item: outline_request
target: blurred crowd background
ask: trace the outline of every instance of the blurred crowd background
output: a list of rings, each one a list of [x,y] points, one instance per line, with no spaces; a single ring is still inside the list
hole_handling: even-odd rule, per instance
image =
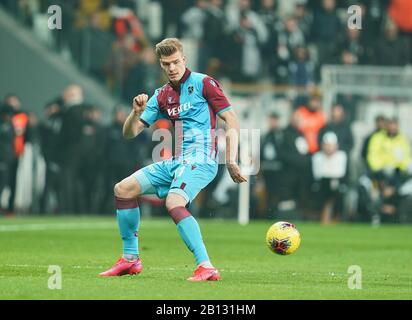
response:
[[[23,212],[47,214],[78,213],[113,214],[113,186],[118,181],[151,162],[151,152],[156,143],[151,140],[151,130],[131,141],[122,139],[121,129],[133,97],[142,92],[149,94],[166,81],[160,70],[153,46],[164,37],[178,37],[183,40],[192,70],[207,73],[224,83],[229,83],[236,94],[232,101],[235,108],[241,104],[241,119],[247,122],[252,104],[261,103],[254,95],[256,90],[270,95],[271,107],[259,112],[258,124],[262,130],[260,174],[251,178],[251,218],[273,218],[319,220],[326,224],[342,221],[385,222],[411,222],[412,202],[410,134],[405,135],[395,112],[377,113],[373,116],[375,123],[368,123],[369,132],[357,133],[353,129],[361,114],[358,110],[366,98],[349,94],[336,96],[330,109],[324,111],[321,87],[323,65],[341,65],[349,68],[360,65],[406,67],[412,64],[412,3],[408,0],[365,0],[361,1],[311,0],[157,0],[0,0],[0,5],[21,25],[30,30],[51,50],[96,81],[121,102],[108,112],[86,100],[81,86],[73,84],[51,95],[42,115],[21,104],[20,92],[11,92],[3,98],[0,114],[0,191],[2,212],[7,215]],[[235,217],[239,191],[230,181],[222,165],[217,178],[198,198],[193,211],[202,217]],[[62,7],[63,29],[51,31],[38,27],[51,4]],[[362,30],[347,28],[348,8],[357,4],[362,10]],[[152,215],[165,215],[161,200],[152,197],[143,197],[141,201]],[[172,128],[168,122],[158,122],[154,128]],[[172,150],[164,150],[164,158],[170,156]],[[27,171],[31,172],[29,181],[24,176]],[[18,198],[19,182],[21,198],[20,203]]]
[[[412,61],[412,38],[411,7],[407,0],[374,0],[353,1],[349,0],[231,0],[162,0],[158,1],[140,0],[1,0],[3,4],[21,23],[33,29],[37,25],[36,14],[45,13],[50,5],[59,5],[62,9],[63,29],[52,33],[54,48],[69,57],[81,68],[106,85],[112,92],[128,101],[139,91],[153,92],[161,78],[154,51],[153,44],[165,37],[178,37],[188,42],[187,51],[191,51],[191,63],[197,70],[218,78],[226,77],[237,82],[250,83],[268,79],[274,83],[304,86],[318,83],[320,79],[320,68],[324,64],[405,66]],[[352,5],[359,5],[362,9],[362,30],[347,28],[348,8]]]

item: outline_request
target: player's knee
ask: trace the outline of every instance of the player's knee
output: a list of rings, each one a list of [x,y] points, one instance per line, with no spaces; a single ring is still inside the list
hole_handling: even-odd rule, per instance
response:
[[[166,200],[165,205],[168,211],[169,211],[175,208],[176,206],[173,201],[174,200],[169,199],[169,197],[167,197]]]
[[[168,211],[170,211],[177,207],[185,207],[187,203],[187,200],[183,197],[177,194],[174,194],[172,193],[168,195],[166,199],[165,205]]]
[[[134,177],[129,177],[116,184],[114,188],[114,193],[115,197],[126,199],[136,198],[136,197],[140,195],[141,191],[141,189],[139,184]]]
[[[114,189],[114,193],[115,197],[121,197],[122,190],[121,185],[121,183],[117,183],[116,185],[115,183]]]
[[[114,193],[115,197],[126,199],[130,197],[130,193],[123,182],[120,182],[116,184],[114,188]]]

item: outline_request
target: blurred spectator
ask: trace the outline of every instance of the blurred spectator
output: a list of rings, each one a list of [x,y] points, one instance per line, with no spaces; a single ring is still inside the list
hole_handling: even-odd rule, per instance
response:
[[[283,29],[278,33],[277,54],[278,58],[277,69],[277,78],[278,82],[283,83],[288,83],[289,71],[289,64],[293,61],[294,57],[294,53],[297,48],[305,46],[305,38],[303,33],[298,27],[296,19],[292,16],[285,18]]]
[[[56,50],[61,51],[69,46],[72,54],[76,61],[78,61],[79,53],[75,52],[76,48],[74,43],[72,41],[76,40],[74,33],[74,21],[76,16],[76,12],[78,1],[56,0],[48,0],[47,6],[52,5],[57,5],[61,8],[62,16],[62,29],[53,30],[52,35],[55,40]],[[46,7],[45,5],[42,12],[46,12]]]
[[[357,29],[352,29],[348,28],[344,38],[337,42],[337,46],[338,56],[337,60],[342,56],[343,52],[350,53],[353,62],[351,64],[372,64],[372,59],[369,53],[368,48],[364,45],[361,31]],[[339,63],[341,61],[336,61]]]
[[[317,45],[318,51],[318,61],[323,64],[333,63],[333,56],[336,49],[336,36],[341,34],[342,28],[341,22],[338,17],[336,9],[336,0],[322,0],[321,8],[315,10],[311,32],[311,40]]]
[[[224,32],[225,26],[225,16],[222,7],[222,0],[210,0],[209,4],[204,11],[205,17],[204,16],[203,36],[200,42],[198,53],[198,64],[200,72],[204,72],[210,75],[217,76],[218,71],[228,71],[226,70],[221,70],[222,66],[222,62],[225,58],[224,54],[227,50],[225,45],[226,41]]]
[[[25,175],[25,167],[24,162],[27,166],[27,159],[31,159],[31,171],[32,175],[31,194],[32,198],[31,201],[31,205],[27,208],[32,212],[39,212],[41,199],[43,190],[43,186],[37,181],[40,173],[44,172],[41,167],[40,163],[44,163],[41,160],[41,140],[39,128],[40,121],[36,113],[30,110],[28,113],[27,138],[27,142],[30,142],[30,146],[26,156],[22,162],[22,170],[19,169],[18,179],[17,183],[18,185],[18,189],[20,194],[26,190],[31,190],[25,185],[22,189],[20,181]],[[18,198],[20,199],[19,203],[24,207],[24,202],[21,201],[21,197]]]
[[[316,93],[311,95],[309,102],[307,106],[302,106],[296,111],[300,118],[299,125],[299,129],[303,134],[308,144],[310,154],[313,154],[319,150],[318,136],[320,129],[326,125],[326,116],[321,109],[321,103],[320,96]]]
[[[363,98],[361,95],[353,94],[349,92],[338,94],[336,96],[336,104],[340,104],[340,105],[344,106],[345,113],[345,117],[348,122],[352,124],[357,118],[357,115],[359,111],[358,105],[362,102]]]
[[[228,29],[232,34],[236,43],[240,46],[240,50],[236,59],[239,61],[239,71],[238,80],[245,82],[255,81],[259,78],[262,66],[261,48],[268,40],[269,33],[265,25],[257,13],[251,10],[251,4],[250,0],[238,0],[236,5],[228,6],[227,15],[227,21]]]
[[[282,162],[282,167],[281,178],[279,182],[279,198],[278,210],[279,218],[286,217],[290,219],[297,218],[299,215],[297,209],[302,209],[302,205],[310,185],[310,161],[309,148],[306,139],[299,130],[302,120],[296,111],[292,116],[289,124],[283,132],[283,139],[280,151]]]
[[[63,196],[62,191],[62,181],[61,177],[62,173],[62,158],[63,146],[60,140],[62,133],[62,103],[61,99],[57,99],[47,104],[44,111],[45,115],[44,121],[40,123],[39,130],[41,151],[45,161],[46,166],[45,181],[45,187],[40,200],[40,212],[44,213],[57,212],[59,211],[59,206],[62,201]],[[55,205],[53,208],[51,203],[54,197]]]
[[[370,141],[372,137],[374,134],[385,130],[386,126],[386,120],[385,116],[381,115],[378,115],[375,119],[375,128],[365,139],[362,145],[361,156],[365,163],[368,169],[369,169],[367,158],[369,150]]]
[[[369,166],[374,173],[382,172],[389,173],[393,173],[397,171],[406,173],[411,163],[411,153],[409,141],[404,135],[399,132],[399,127],[397,119],[389,119],[387,123],[385,131],[379,131],[372,136],[369,144],[367,157]]]
[[[371,47],[380,39],[384,20],[387,16],[387,8],[390,0],[363,0],[360,4],[362,12],[362,32],[364,35],[364,40],[367,45]]]
[[[200,41],[203,37],[204,33],[204,24],[206,16],[205,10],[208,4],[206,0],[196,0],[194,5],[188,9],[183,13],[181,18],[182,24],[182,38],[186,39],[190,39],[196,41],[196,42]]]
[[[279,37],[279,45],[282,46],[282,45],[286,46],[288,50],[292,50],[300,46],[305,45],[305,38],[303,33],[299,26],[295,17],[293,16],[288,16],[284,21],[284,25],[280,32]]]
[[[9,185],[10,179],[10,175],[13,162],[15,158],[14,153],[14,142],[15,134],[14,129],[11,122],[12,110],[7,106],[2,106],[0,109],[0,198],[5,187]],[[0,206],[0,213],[2,213],[2,209]]]
[[[338,199],[342,195],[345,190],[344,185],[344,177],[346,176],[347,162],[347,154],[343,151],[339,150],[338,143],[338,137],[332,132],[327,132],[322,139],[322,150],[313,155],[312,162],[312,169],[319,197],[319,203],[322,209],[321,218],[321,222],[324,224],[330,224],[332,221],[332,217],[335,204]]]
[[[134,47],[135,51],[139,51],[140,46],[146,42],[144,30],[139,18],[135,15],[135,11],[127,7],[122,7],[121,3],[110,6],[110,13],[112,17],[113,21],[112,20],[113,31],[117,39],[122,39],[127,36],[131,36],[135,41]]]
[[[162,6],[163,11],[162,18],[162,26],[163,30],[162,33],[164,38],[171,37],[179,37],[180,27],[179,23],[182,11],[183,13],[189,2],[185,0],[159,0]]]
[[[294,51],[294,57],[293,61],[289,64],[290,80],[290,84],[295,86],[304,87],[313,86],[315,83],[314,75],[315,67],[312,61],[310,60],[309,53],[306,47],[297,47]]]
[[[311,27],[313,23],[313,17],[312,13],[307,10],[306,5],[306,0],[301,0],[297,2],[296,1],[294,12],[293,14],[297,22],[297,24],[299,28],[303,33],[306,41],[310,41],[310,37]]]
[[[389,119],[386,126],[386,130],[375,133],[370,140],[367,157],[369,166],[371,170],[371,176],[378,186],[380,199],[378,211],[383,222],[396,222],[398,218],[397,214],[400,198],[398,192],[401,185],[405,180],[412,161],[410,145],[408,140],[404,135],[399,132],[399,127],[397,119]]]
[[[338,62],[339,64],[346,65],[350,67],[352,65],[356,65],[358,61],[357,62],[357,57],[352,54],[349,50],[345,49],[340,54],[340,58]]]
[[[103,29],[100,13],[93,13],[90,19],[90,24],[79,32],[79,41],[82,41],[82,49],[83,51],[81,64],[83,68],[100,81],[104,83],[106,80],[105,67],[108,62],[111,51],[114,38],[110,33]]]
[[[134,50],[135,42],[133,36],[128,36],[118,40],[114,43],[113,47],[107,66],[107,72],[109,76],[109,81],[111,85],[112,92],[119,97],[123,97],[124,91],[125,82],[128,76],[130,70],[137,62],[139,57]]]
[[[14,214],[16,188],[17,174],[19,162],[20,157],[23,155],[28,134],[28,130],[29,118],[26,112],[21,110],[21,104],[20,100],[18,96],[14,94],[8,94],[5,98],[3,103],[5,107],[12,111],[11,122],[14,129],[14,156],[11,164],[10,171],[9,179],[10,195],[8,203],[8,211],[10,214]]]
[[[411,49],[410,46],[412,43],[408,43],[405,38],[399,36],[397,27],[392,21],[388,20],[385,27],[384,33],[384,37],[378,42],[377,47],[376,53],[377,59],[376,63],[380,65],[395,66],[402,66],[408,64],[411,53]]]
[[[270,211],[276,211],[277,205],[279,198],[279,191],[280,175],[282,171],[282,165],[280,151],[282,143],[282,130],[280,129],[279,114],[273,113],[268,116],[268,125],[269,129],[261,143],[261,168],[266,188],[266,208]]]
[[[277,46],[278,40],[278,32],[281,28],[281,24],[278,11],[277,10],[278,4],[278,0],[260,0],[260,8],[258,12],[260,18],[265,25],[268,32],[268,39],[265,44],[262,45],[262,56],[264,67],[264,71],[267,70],[272,74],[275,70]]]
[[[101,192],[100,188],[102,182],[100,178],[103,169],[101,159],[103,159],[104,145],[104,135],[103,126],[100,124],[101,120],[101,111],[98,107],[92,106],[83,107],[83,118],[82,125],[80,129],[80,137],[78,143],[78,165],[76,174],[78,181],[78,186],[79,190],[78,195],[79,206],[77,209],[76,213],[90,212],[91,213],[97,213],[99,204]]]
[[[412,2],[408,0],[391,0],[389,7],[388,13],[391,19],[392,19],[402,32],[412,33],[412,22],[411,18],[412,14]]]
[[[298,4],[306,4],[307,0],[278,0],[279,2],[279,14],[283,16],[292,15],[295,9]]]
[[[146,47],[139,56],[137,63],[133,66],[131,68],[129,72],[125,81],[123,93],[123,99],[126,101],[131,102],[135,96],[139,93],[145,93],[149,95],[153,94],[155,90],[158,86],[161,75],[160,73],[160,69],[158,66],[158,61],[155,53],[153,49],[149,47]]]
[[[102,173],[103,175],[103,195],[101,198],[101,211],[105,213],[110,213],[114,211],[113,191],[113,187],[117,181],[120,181],[141,167],[145,165],[144,160],[150,158],[148,140],[147,135],[143,133],[133,140],[128,140],[124,139],[122,132],[123,125],[128,115],[122,106],[115,106],[111,123],[105,130],[104,138],[105,136],[103,155],[104,162],[102,163],[103,167]]]
[[[331,117],[330,122],[327,123],[326,126],[321,129],[319,135],[319,146],[323,140],[324,135],[330,132],[334,133],[337,138],[337,142],[339,146],[339,150],[344,151],[349,158],[352,149],[354,144],[352,131],[351,130],[350,123],[346,120],[345,113],[344,109],[342,105],[337,104],[332,107],[331,112]]]
[[[64,195],[62,205],[63,212],[72,213],[79,212],[80,208],[79,201],[80,197],[78,194],[79,189],[78,186],[79,179],[78,174],[81,160],[79,156],[81,153],[79,142],[82,136],[83,120],[84,122],[83,114],[85,107],[83,93],[83,89],[77,85],[69,85],[64,91],[62,96],[63,102],[61,137],[61,142],[64,147],[62,151],[62,159],[63,170],[62,177],[65,182],[63,185],[64,191],[63,189]]]
[[[389,7],[388,15],[394,22],[401,32],[408,40],[408,47],[412,49],[412,2],[408,0],[391,0]],[[409,53],[409,63],[412,63],[412,55],[410,50]]]

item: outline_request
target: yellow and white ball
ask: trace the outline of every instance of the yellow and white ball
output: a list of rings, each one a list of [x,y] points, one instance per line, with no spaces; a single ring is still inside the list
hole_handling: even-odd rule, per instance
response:
[[[287,255],[291,254],[297,250],[300,245],[301,239],[300,233],[294,225],[288,222],[281,221],[276,223],[271,226],[267,232],[266,237],[266,243],[270,250],[275,253],[281,255]]]

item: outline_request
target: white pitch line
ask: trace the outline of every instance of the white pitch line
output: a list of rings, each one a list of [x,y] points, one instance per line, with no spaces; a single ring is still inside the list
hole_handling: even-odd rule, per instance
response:
[[[47,224],[29,224],[7,225],[0,225],[0,232],[7,232],[30,231],[36,231],[57,230],[77,230],[82,229],[80,230],[89,229],[113,229],[117,228],[117,224],[114,222],[97,222],[95,223],[69,223]]]
[[[116,220],[117,219],[113,219],[113,222],[77,222],[69,223],[71,222],[63,223],[47,223],[22,224],[4,225],[0,225],[0,232],[11,232],[30,231],[34,231],[73,230],[80,230],[117,229],[118,227]],[[171,224],[171,222],[164,220],[166,221],[150,221],[150,224],[146,227],[143,222],[141,229],[151,228],[155,228],[164,227]]]

